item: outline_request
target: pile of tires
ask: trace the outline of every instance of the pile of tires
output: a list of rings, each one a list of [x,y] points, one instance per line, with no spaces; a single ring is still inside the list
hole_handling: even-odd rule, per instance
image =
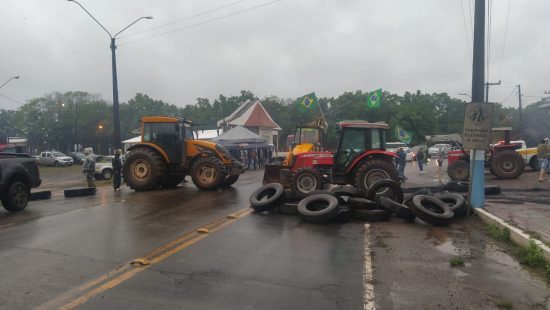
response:
[[[316,190],[311,192],[304,198],[292,191],[285,191],[282,185],[277,183],[267,184],[257,189],[251,196],[249,202],[255,212],[268,212],[298,215],[305,221],[316,224],[334,222],[345,222],[351,220],[367,222],[379,222],[388,221],[393,217],[405,220],[409,222],[416,222],[418,218],[423,222],[435,225],[449,225],[454,218],[466,215],[467,211],[467,204],[463,196],[448,192],[433,194],[428,190],[420,190],[405,196],[399,184],[391,180],[382,180],[369,187],[366,198],[359,189],[349,186],[341,186],[335,187],[330,190]]]

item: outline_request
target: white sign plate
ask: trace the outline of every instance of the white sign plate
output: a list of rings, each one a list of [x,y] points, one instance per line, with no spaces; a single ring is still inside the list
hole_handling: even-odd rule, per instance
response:
[[[463,138],[463,144],[464,148],[469,149],[487,150],[490,147],[492,122],[494,107],[494,103],[474,103],[472,102],[465,105],[464,125]]]

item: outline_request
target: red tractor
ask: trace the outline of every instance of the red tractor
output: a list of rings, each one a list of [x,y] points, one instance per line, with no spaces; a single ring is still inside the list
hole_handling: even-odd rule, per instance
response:
[[[390,127],[385,123],[380,122],[374,123],[359,120],[355,121],[343,121],[336,124],[338,132],[338,145],[335,153],[323,151],[314,151],[299,153],[291,152],[291,158],[282,165],[267,165],[263,183],[278,182],[301,194],[306,194],[312,191],[323,188],[325,184],[353,185],[366,194],[368,187],[382,179],[391,179],[398,182],[398,173],[394,164],[395,154],[385,150],[386,133]],[[304,127],[298,127],[295,136],[300,137]],[[299,141],[299,145],[303,145],[304,141]]]
[[[503,128],[492,128],[493,132],[504,132],[504,141],[491,146],[491,147],[485,154],[485,167],[489,167],[490,173],[501,179],[513,179],[518,177],[524,172],[525,164],[523,157],[516,151],[520,146],[510,143],[510,139],[511,127],[505,127]],[[466,181],[469,179],[470,159],[469,152],[463,149],[461,144],[455,141],[459,148],[448,152],[448,174],[451,179],[457,181]]]

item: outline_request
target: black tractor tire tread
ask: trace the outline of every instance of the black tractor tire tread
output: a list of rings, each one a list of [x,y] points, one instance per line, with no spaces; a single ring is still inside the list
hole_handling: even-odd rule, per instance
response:
[[[218,159],[213,157],[203,157],[197,159],[192,163],[191,168],[191,177],[195,186],[201,189],[206,190],[214,190],[220,187],[224,180],[226,176],[225,169],[222,162]],[[217,171],[216,170],[217,177],[215,181],[210,184],[205,184],[201,183],[197,175],[200,166],[207,162],[212,164],[216,167]]]
[[[523,172],[525,168],[525,163],[523,157],[518,152],[511,150],[507,150],[505,151],[501,151],[494,155],[493,159],[491,161],[491,166],[493,174],[497,177],[501,179],[514,179],[519,177]],[[509,171],[505,171],[501,169],[500,162],[503,157],[515,162],[516,169]]]
[[[439,193],[441,194],[436,194],[434,197],[448,204],[450,208],[453,212],[455,217],[461,216],[465,216],[466,214],[466,199],[462,196],[458,194],[450,193]]]
[[[355,187],[363,193],[363,195],[366,195],[368,191],[368,187],[372,186],[372,185],[365,187],[364,180],[367,172],[375,168],[384,170],[388,175],[390,180],[397,182],[399,181],[399,175],[396,168],[394,164],[388,161],[380,159],[369,159],[363,163],[357,171],[355,175]]]
[[[64,191],[64,195],[66,198],[79,197],[95,195],[96,191],[96,188],[90,187],[82,187],[80,188],[73,188],[65,189]]]
[[[292,190],[302,197],[307,197],[308,193],[304,192],[301,192],[298,188],[297,181],[300,176],[304,174],[310,174],[315,178],[316,182],[316,186],[314,190],[313,191],[322,189],[322,182],[320,174],[315,169],[311,168],[299,168],[299,169],[292,173],[290,177],[290,186]]]
[[[51,199],[51,191],[47,190],[45,191],[41,191],[31,192],[29,201],[41,200],[44,200]]]
[[[348,205],[353,209],[361,209],[372,210],[379,209],[377,202],[365,198],[357,197],[350,197],[348,200]]]
[[[155,190],[161,186],[161,181],[165,178],[166,172],[166,166],[161,156],[155,151],[149,148],[144,147],[140,147],[130,151],[130,154],[126,158],[123,167],[124,171],[123,172],[124,179],[130,188],[136,191],[146,191]],[[130,174],[130,169],[133,161],[140,158],[149,161],[150,171],[151,176],[147,181],[141,182],[135,180]]]
[[[284,201],[284,189],[282,185],[278,183],[270,183],[265,185],[264,185],[254,191],[250,196],[249,201],[251,206],[255,212],[264,212],[269,211],[275,209],[278,205]],[[261,200],[265,197],[268,198],[265,200]]]
[[[395,181],[391,180],[381,180],[371,185],[367,192],[366,198],[373,201],[377,201],[381,197],[377,197],[377,192],[382,188],[388,188],[392,191],[393,195],[392,200],[401,203],[403,202],[404,194],[402,189],[399,183]]]
[[[447,169],[447,173],[451,180],[456,181],[467,181],[469,178],[470,173],[469,170],[470,165],[467,161],[461,160],[457,160],[449,165]],[[458,173],[459,169],[466,169],[467,173],[465,174],[460,174]]]
[[[338,209],[338,199],[332,195],[324,194],[318,194],[309,196],[301,200],[298,205],[298,211],[300,215],[305,221],[313,223],[322,223],[327,222],[331,220],[337,215]],[[326,207],[320,210],[310,210],[308,207],[310,204],[319,200],[323,200],[327,203]]]
[[[448,204],[434,197],[425,195],[418,195],[413,198],[412,203],[411,210],[417,217],[426,222],[435,225],[442,225],[440,226],[449,225],[454,215]],[[428,202],[433,206],[434,206],[442,211],[441,214],[430,210],[422,204]]]

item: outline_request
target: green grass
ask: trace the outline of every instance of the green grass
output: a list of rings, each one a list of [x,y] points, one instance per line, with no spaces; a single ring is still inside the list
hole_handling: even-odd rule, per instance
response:
[[[523,247],[517,245],[511,242],[510,235],[510,230],[506,228],[502,229],[494,224],[489,224],[486,228],[490,236],[497,240],[508,243],[512,246],[512,252],[514,256],[519,262],[521,264],[536,268],[542,271],[546,276],[548,282],[550,282],[550,262],[545,262],[542,249],[536,245],[533,239],[530,240],[529,246]],[[510,307],[505,309],[511,309]]]
[[[464,266],[464,262],[465,263],[463,259],[458,257],[454,257],[456,258],[453,258],[449,261],[450,265],[450,266],[455,267]]]

